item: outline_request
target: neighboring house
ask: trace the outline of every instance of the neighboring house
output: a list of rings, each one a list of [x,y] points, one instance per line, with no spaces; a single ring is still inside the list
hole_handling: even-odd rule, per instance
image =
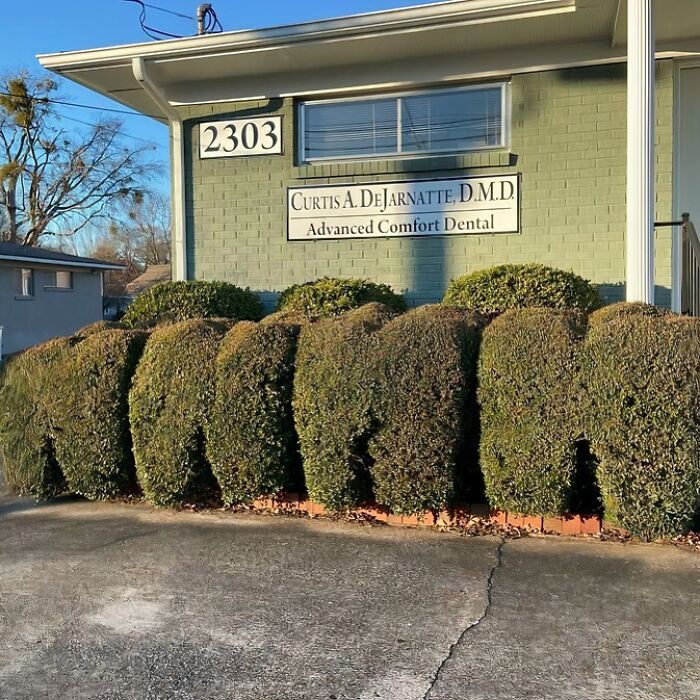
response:
[[[287,286],[327,275],[367,278],[392,285],[413,305],[440,300],[451,278],[499,263],[536,262],[572,270],[598,283],[608,300],[655,301],[685,311],[682,289],[691,290],[691,306],[700,315],[700,241],[685,246],[680,215],[700,216],[700,0],[459,0],[251,31],[239,31],[40,56],[46,68],[171,126],[174,279],[219,279],[261,291],[268,307]]]
[[[14,353],[53,337],[70,334],[83,326],[103,318],[102,285],[102,273],[106,270],[121,270],[122,266],[98,260],[75,256],[44,249],[0,242],[0,357]]]
[[[133,299],[140,294],[158,284],[171,281],[171,268],[169,264],[151,265],[139,276],[126,285],[127,296]]]
[[[104,301],[104,318],[111,320],[116,320],[120,319],[136,296],[157,284],[171,280],[171,269],[169,264],[164,265],[154,265],[150,266],[140,275],[126,285],[124,296],[105,296]]]

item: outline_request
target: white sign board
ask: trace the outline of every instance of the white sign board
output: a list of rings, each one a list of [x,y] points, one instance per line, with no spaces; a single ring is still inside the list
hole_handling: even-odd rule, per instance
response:
[[[519,175],[502,175],[489,177],[470,177],[450,179],[404,181],[387,183],[299,187],[291,187],[288,191],[288,241],[465,234],[517,233],[519,229]]]
[[[260,118],[240,119],[226,121],[206,122],[200,124],[200,159],[263,155],[275,155],[282,154],[282,120],[281,116]]]

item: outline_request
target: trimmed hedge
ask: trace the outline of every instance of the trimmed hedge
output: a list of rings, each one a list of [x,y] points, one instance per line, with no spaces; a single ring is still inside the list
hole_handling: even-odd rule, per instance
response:
[[[533,515],[560,515],[567,512],[576,495],[574,487],[577,469],[577,441],[582,431],[578,398],[577,351],[582,330],[582,318],[573,312],[544,309],[511,310],[496,318],[484,331],[479,363],[479,400],[481,408],[481,463],[488,500],[495,508]]]
[[[250,291],[225,282],[191,281],[166,282],[156,285],[138,296],[128,308],[121,321],[124,326],[134,329],[150,328],[165,322],[176,322],[194,318],[226,318],[240,320],[257,320],[262,317],[263,312],[258,295]]]
[[[129,387],[147,336],[141,332],[118,330],[101,330],[96,327],[87,338],[74,347],[59,371],[60,389],[54,428],[56,455],[70,490],[91,499],[103,499],[134,493],[137,488],[128,418],[128,395]]]
[[[359,308],[370,303],[380,303],[400,314],[406,310],[406,303],[402,296],[394,292],[389,285],[375,283],[365,279],[326,278],[315,281],[290,287],[281,294],[278,303],[278,310],[298,311],[313,319],[337,316],[348,311]]]
[[[240,322],[228,333],[222,342],[216,362],[216,392],[206,429],[207,456],[220,486],[224,503],[231,504],[250,502],[258,497],[271,496],[286,488],[299,486],[301,465],[291,406],[295,355],[300,328],[299,324]]]
[[[106,320],[100,320],[87,325],[79,329],[75,334],[78,338],[86,338],[94,334],[103,332],[104,331],[125,329],[125,326],[119,322]]]
[[[66,484],[55,454],[53,434],[56,409],[55,401],[60,394],[60,386],[57,380],[60,367],[65,361],[76,338],[58,338],[27,350],[12,359],[4,366],[0,380],[0,454],[7,484],[16,493],[42,499],[48,499],[64,491]]]
[[[322,320],[302,328],[297,355],[293,403],[295,421],[303,460],[306,483],[310,498],[335,511],[357,506],[371,494],[370,463],[367,446],[375,428],[372,408],[375,401],[376,383],[372,376],[374,344],[372,335],[394,315],[390,309],[380,304],[370,304],[337,318]]]
[[[641,537],[650,539],[682,533],[691,526],[700,504],[700,320],[653,313],[613,314],[606,308],[591,317],[588,334],[581,353],[587,434],[598,463],[598,478],[604,501],[606,519]]]
[[[194,319],[156,328],[147,342],[135,374],[129,397],[129,412],[138,480],[146,498],[155,505],[168,506],[207,500],[216,494],[218,488],[205,456],[204,427],[208,410],[214,398],[215,362],[221,340],[230,327],[229,323],[219,320]]]
[[[472,439],[472,450],[466,454],[468,438],[474,434],[477,422],[475,398],[476,364],[482,319],[459,310],[437,305],[421,307],[393,320],[376,333],[376,368],[374,372],[378,385],[376,413],[379,428],[368,446],[372,461],[371,472],[376,500],[396,513],[411,514],[443,509],[454,501],[461,486],[472,486],[478,466]]]
[[[505,264],[478,271],[451,281],[443,300],[445,305],[458,307],[487,314],[499,314],[511,309],[534,307],[577,310],[587,312],[594,311],[602,306],[602,300],[595,285],[573,273],[537,264]]]
[[[620,302],[603,307],[590,316],[588,320],[589,327],[596,327],[603,323],[620,318],[625,318],[633,316],[645,316],[658,317],[671,315],[670,311],[664,308],[648,304],[633,302]]]

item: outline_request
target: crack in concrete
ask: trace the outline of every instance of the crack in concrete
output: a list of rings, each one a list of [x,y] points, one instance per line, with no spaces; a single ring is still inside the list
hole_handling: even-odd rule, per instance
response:
[[[461,645],[467,634],[479,626],[487,616],[492,606],[493,581],[495,573],[501,566],[503,562],[502,556],[504,547],[506,543],[506,538],[502,537],[496,549],[496,561],[490,570],[486,584],[486,605],[482,614],[477,620],[469,624],[460,634],[456,641],[450,645],[446,656],[439,665],[431,678],[430,685],[423,696],[422,700],[429,700],[430,697],[440,677],[443,670],[452,657],[457,648]]]

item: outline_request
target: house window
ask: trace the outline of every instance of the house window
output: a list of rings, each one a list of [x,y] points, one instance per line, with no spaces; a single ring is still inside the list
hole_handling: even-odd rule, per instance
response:
[[[69,271],[55,271],[55,284],[54,286],[58,289],[73,289],[73,273]]]
[[[18,289],[17,291],[20,296],[27,297],[34,297],[34,273],[33,269],[27,268],[22,268],[19,272]]]
[[[300,161],[316,161],[376,157],[413,156],[440,153],[455,153],[505,147],[507,134],[507,83],[370,98],[356,98],[322,101],[308,101],[300,104]]]

